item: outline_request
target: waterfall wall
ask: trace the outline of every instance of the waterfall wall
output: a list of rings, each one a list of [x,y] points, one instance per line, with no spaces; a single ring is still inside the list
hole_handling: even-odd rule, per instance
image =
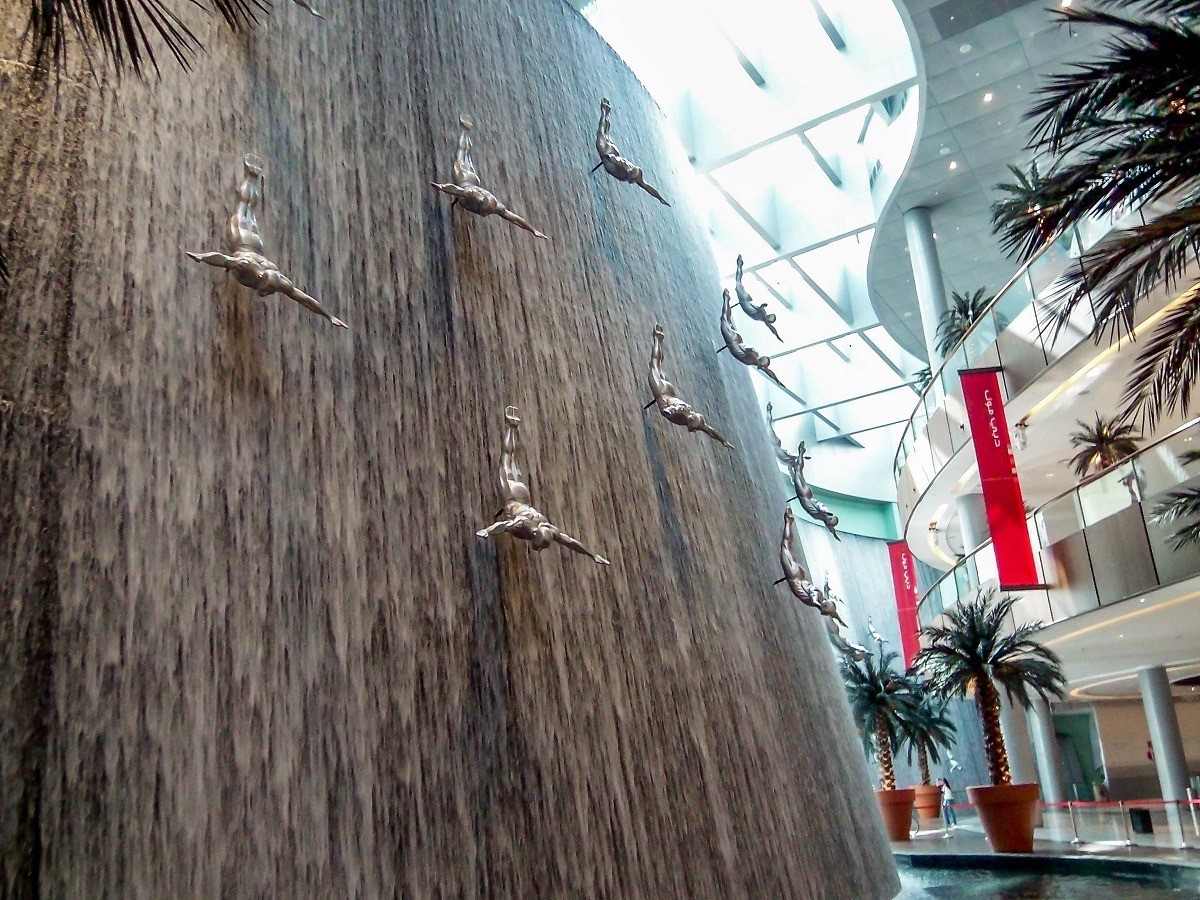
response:
[[[0,0],[0,225],[14,274],[0,304],[0,698],[1,893],[10,896],[891,896],[897,884],[821,621],[773,585],[784,498],[747,372],[715,347],[721,290],[703,229],[685,197],[662,117],[642,86],[578,14],[556,0],[329,0],[324,23],[287,1],[245,36],[176,2],[206,47],[186,73],[162,53],[160,78],[93,76],[77,61],[60,83],[35,79],[19,45],[27,0]],[[182,251],[218,249],[248,151],[267,166],[261,224],[268,256],[351,326],[342,332],[280,296],[263,300]],[[504,406],[521,408],[524,467],[540,510],[613,562],[606,568],[557,547],[538,554],[510,538],[476,539],[495,514]],[[553,240],[456,210],[428,184],[449,177],[460,112],[474,118],[475,161],[487,185]],[[666,374],[739,447],[735,453],[641,410],[653,323],[667,327]],[[675,205],[672,209],[591,169],[600,96],[613,100],[613,138]]]

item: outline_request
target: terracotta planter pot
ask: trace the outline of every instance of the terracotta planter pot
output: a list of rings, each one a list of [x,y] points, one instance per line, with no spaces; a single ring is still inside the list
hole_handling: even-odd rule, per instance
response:
[[[911,817],[915,794],[913,789],[901,789],[899,790],[876,790],[875,793],[890,840],[895,841],[909,841]]]
[[[941,788],[934,785],[918,785],[913,788],[915,795],[915,805],[920,822],[930,822],[938,820],[941,814]]]
[[[978,811],[982,825],[993,850],[998,853],[1032,853],[1034,834],[1034,825],[1039,789],[1037,784],[1018,784],[1014,785],[968,787],[967,792],[970,800]]]

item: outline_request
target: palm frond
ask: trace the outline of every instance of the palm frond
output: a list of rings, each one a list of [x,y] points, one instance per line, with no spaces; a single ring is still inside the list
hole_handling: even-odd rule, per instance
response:
[[[1049,77],[1038,92],[1040,97],[1028,114],[1033,121],[1031,144],[1058,154],[1070,151],[1093,139],[1093,123],[1116,119],[1144,107],[1156,110],[1168,107],[1175,99],[1192,97],[1196,79],[1194,61],[1200,49],[1200,35],[1176,19],[1134,19],[1093,8],[1073,7],[1055,11],[1061,19],[1074,25],[1097,25],[1111,30],[1102,59],[1070,67],[1066,72]]]
[[[1075,474],[1082,479],[1093,473],[1109,469],[1138,451],[1141,435],[1135,434],[1133,425],[1114,419],[1106,419],[1096,412],[1094,423],[1090,425],[1080,421],[1076,423],[1080,429],[1070,434],[1071,447],[1081,448],[1069,461]]]
[[[1175,550],[1180,550],[1186,546],[1200,542],[1200,488],[1193,487],[1167,493],[1152,509],[1150,515],[1151,521],[1157,524],[1164,525],[1187,519],[1193,520],[1172,533],[1171,538]]]
[[[0,245],[0,285],[7,284],[10,276],[6,256],[3,247]]]
[[[926,645],[918,654],[915,664],[942,697],[966,697],[986,681],[1000,685],[1012,699],[1028,707],[1031,693],[1045,698],[1062,696],[1066,684],[1060,661],[1055,653],[1033,640],[1031,636],[1042,627],[1041,623],[1028,623],[1007,634],[1006,621],[1017,598],[1011,595],[999,597],[993,589],[972,600],[961,602],[946,612],[944,625],[925,627],[921,633]]]
[[[1180,454],[1178,458],[1182,465],[1189,465],[1200,461],[1200,450],[1188,450]]]
[[[1186,290],[1178,302],[1154,328],[1138,355],[1128,378],[1123,399],[1123,417],[1142,422],[1147,430],[1153,431],[1162,417],[1177,411],[1186,416],[1191,408],[1193,387],[1200,374],[1200,283]]]
[[[859,662],[842,656],[839,664],[855,724],[869,754],[873,755],[876,751],[871,742],[880,718],[884,723],[891,751],[899,746],[901,717],[906,714],[914,702],[910,692],[910,680],[898,671],[895,665],[899,657],[894,651],[871,654]]]
[[[953,351],[985,311],[994,298],[988,295],[985,287],[970,294],[961,294],[957,292],[952,293],[950,308],[943,314],[936,331],[936,350],[943,358]]]
[[[912,700],[900,713],[899,728],[901,746],[907,746],[907,758],[910,763],[922,749],[934,764],[940,762],[942,750],[953,748],[955,741],[955,727],[947,712],[947,702],[943,699],[939,699],[926,687],[915,679],[910,679],[909,690]]]
[[[165,0],[29,0],[30,5],[27,32],[32,41],[34,66],[50,65],[57,71],[64,70],[71,41],[78,42],[87,55],[97,46],[109,59],[118,73],[127,68],[140,75],[159,70],[156,46],[161,44],[184,70],[189,67],[191,57],[201,48],[197,37],[176,12],[177,4]],[[218,14],[234,31],[252,27],[270,8],[269,0],[186,0],[189,4]]]

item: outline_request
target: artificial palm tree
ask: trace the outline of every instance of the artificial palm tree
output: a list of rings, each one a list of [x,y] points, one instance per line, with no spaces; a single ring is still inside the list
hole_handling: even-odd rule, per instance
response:
[[[1029,148],[1053,163],[1000,186],[1009,196],[993,206],[993,223],[1006,248],[1026,261],[1089,218],[1121,215],[1141,206],[1142,223],[1114,233],[1084,255],[1064,276],[1064,287],[1052,310],[1051,330],[1063,329],[1080,303],[1087,302],[1095,314],[1095,340],[1118,338],[1132,329],[1136,304],[1160,281],[1171,291],[1183,278],[1183,269],[1200,253],[1200,170],[1195,163],[1200,146],[1200,51],[1200,0],[1099,0],[1090,7],[1075,6],[1055,11],[1067,24],[1107,28],[1109,37],[1099,58],[1047,79],[1029,115],[1033,122]],[[1200,284],[1189,278],[1186,289],[1144,342],[1126,387],[1124,410],[1152,426],[1166,413],[1190,408],[1192,387],[1200,372]],[[1155,216],[1147,210],[1151,202],[1169,199],[1172,209]]]
[[[839,660],[853,716],[863,742],[864,749],[877,760],[881,790],[892,791],[896,789],[893,755],[899,744],[902,718],[908,714],[913,703],[910,680],[892,667],[899,657],[895,652],[881,650],[879,655],[871,654],[861,661],[854,661],[844,656]]]
[[[945,625],[922,628],[924,646],[915,660],[915,667],[930,680],[935,691],[944,698],[974,696],[983,726],[985,749],[992,786],[1011,785],[1009,765],[1000,722],[1000,687],[1013,700],[1028,708],[1033,693],[1045,699],[1062,697],[1065,680],[1060,661],[1055,653],[1031,638],[1043,625],[1039,622],[1020,626],[1006,634],[1006,621],[1017,598],[1011,595],[1000,597],[993,588],[970,601],[963,601],[945,613]]]
[[[1092,474],[1107,470],[1138,451],[1141,435],[1135,434],[1133,426],[1115,419],[1106,419],[1096,412],[1094,424],[1089,425],[1082,421],[1077,421],[1078,430],[1069,435],[1071,446],[1079,450],[1069,461],[1075,474],[1082,479]]]
[[[1200,544],[1200,488],[1193,487],[1169,492],[1151,510],[1151,521],[1160,524],[1168,524],[1188,520],[1171,535],[1174,549],[1180,550],[1189,545]],[[1187,451],[1179,456],[1181,464],[1187,465],[1200,461],[1200,451]]]
[[[936,331],[936,350],[943,358],[949,355],[959,344],[974,324],[983,314],[994,298],[987,294],[986,287],[969,294],[952,293],[950,308],[942,315]]]
[[[946,711],[946,700],[939,697],[925,685],[916,679],[910,679],[910,692],[912,703],[902,711],[900,719],[900,745],[907,747],[907,760],[911,764],[915,755],[922,785],[932,785],[929,763],[941,763],[941,750],[949,750],[955,743],[955,728]]]

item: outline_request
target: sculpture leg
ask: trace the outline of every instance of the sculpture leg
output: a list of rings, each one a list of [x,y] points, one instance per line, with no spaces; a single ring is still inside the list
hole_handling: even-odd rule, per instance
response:
[[[664,205],[670,207],[671,205],[653,186],[648,183],[640,176],[635,183],[644,190]]]
[[[474,167],[470,153],[472,144],[470,134],[473,125],[469,119],[465,117],[460,117],[460,124],[461,130],[453,170],[455,182],[460,185],[469,184],[477,186],[481,184],[480,179]]]
[[[491,538],[506,531],[513,526],[514,522],[509,520],[500,520],[487,527],[476,532],[477,537],[485,539]]]
[[[596,562],[602,565],[610,565],[610,561],[603,557],[588,550],[582,543],[570,536],[560,531],[556,530],[553,535],[553,540],[575,552],[590,557]]]
[[[528,231],[537,237],[549,240],[548,236],[538,230],[522,217],[506,208],[502,208],[498,214],[506,220]]]

